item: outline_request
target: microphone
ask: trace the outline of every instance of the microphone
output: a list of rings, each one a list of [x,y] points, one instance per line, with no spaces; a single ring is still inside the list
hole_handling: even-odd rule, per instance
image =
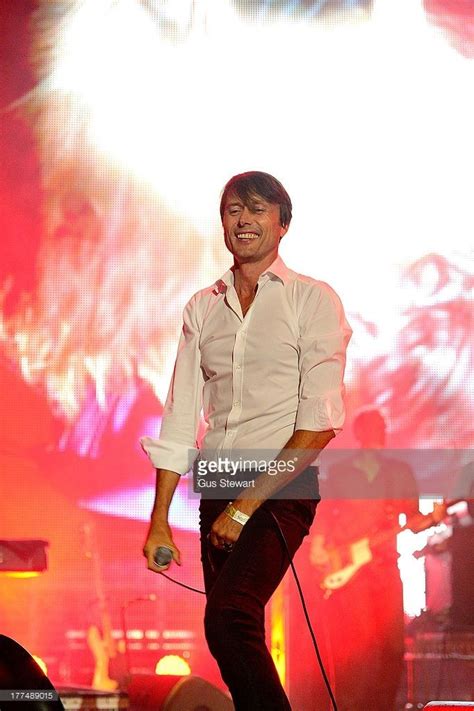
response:
[[[164,546],[160,546],[155,550],[154,554],[153,559],[155,563],[158,567],[163,567],[169,564],[173,558],[173,554],[172,550],[168,547]]]

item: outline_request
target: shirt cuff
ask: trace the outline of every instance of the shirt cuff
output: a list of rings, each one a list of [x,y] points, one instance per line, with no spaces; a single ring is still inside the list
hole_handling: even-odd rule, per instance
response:
[[[320,432],[332,430],[337,433],[342,430],[345,418],[345,408],[342,400],[336,402],[330,398],[313,398],[305,400],[300,400],[296,417],[295,430],[304,430]]]
[[[181,476],[187,473],[192,468],[193,464],[199,453],[199,449],[171,441],[156,440],[148,436],[140,438],[140,443],[143,449],[150,459],[155,468],[169,470],[175,472]]]

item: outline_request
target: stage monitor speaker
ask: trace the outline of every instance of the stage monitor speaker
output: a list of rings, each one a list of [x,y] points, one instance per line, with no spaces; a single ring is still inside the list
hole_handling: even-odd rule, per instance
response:
[[[173,688],[166,699],[162,711],[234,711],[234,706],[230,698],[220,690],[201,678],[196,676],[182,678]]]
[[[29,690],[42,691],[46,692],[51,691],[56,692],[55,688],[30,654],[22,646],[12,639],[0,634],[0,689],[22,691]],[[19,711],[26,708],[32,711],[64,711],[64,707],[60,700],[56,701],[37,700],[31,701],[0,701],[0,709],[9,708]]]
[[[49,544],[44,540],[0,540],[0,572],[44,572],[47,568],[46,548]]]
[[[129,711],[233,711],[234,707],[230,698],[210,683],[197,676],[188,676],[184,677],[169,675],[134,675],[127,689],[129,697]]]
[[[458,711],[462,709],[474,709],[474,702],[458,701],[432,701],[425,705],[423,709],[438,709],[441,711]]]

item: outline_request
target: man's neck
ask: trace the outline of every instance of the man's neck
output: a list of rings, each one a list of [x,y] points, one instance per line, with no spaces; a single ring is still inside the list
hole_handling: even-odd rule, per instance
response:
[[[369,482],[371,482],[376,478],[381,466],[380,456],[378,452],[378,448],[372,448],[368,449],[364,448],[358,454],[355,459],[354,462],[355,467],[361,471],[366,475]]]
[[[238,293],[243,294],[253,294],[255,291],[259,277],[274,262],[278,255],[278,252],[267,256],[266,258],[258,262],[252,263],[240,263],[234,262],[234,285]]]

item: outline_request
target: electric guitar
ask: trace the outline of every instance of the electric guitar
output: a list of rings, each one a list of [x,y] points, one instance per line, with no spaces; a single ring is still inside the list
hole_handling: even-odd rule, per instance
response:
[[[326,598],[333,592],[345,586],[356,574],[359,570],[372,561],[373,557],[373,551],[379,546],[387,542],[403,531],[411,528],[421,514],[417,513],[407,521],[404,526],[397,525],[340,546],[324,546],[326,562],[321,565],[317,561],[322,549],[321,544],[317,545],[317,535],[313,540],[310,555],[311,560],[321,575],[320,586],[325,592]],[[416,527],[418,533],[440,523],[428,515],[425,521]],[[463,499],[456,499],[442,504],[446,510]]]
[[[103,580],[100,557],[97,548],[93,525],[88,523],[83,526],[83,530],[86,543],[86,557],[92,561],[94,585],[99,605],[102,633],[97,625],[90,625],[87,631],[87,643],[94,657],[95,665],[92,686],[93,690],[106,691],[115,691],[118,687],[118,682],[109,676],[109,667],[110,659],[116,656],[116,647],[112,634],[111,617],[108,609],[107,602],[103,587]]]

